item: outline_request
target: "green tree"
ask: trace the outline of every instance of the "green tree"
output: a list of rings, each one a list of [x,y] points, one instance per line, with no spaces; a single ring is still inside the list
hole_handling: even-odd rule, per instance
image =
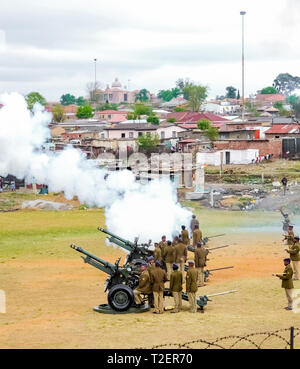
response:
[[[185,112],[188,110],[186,108],[180,107],[175,107],[174,110],[174,112]]]
[[[62,105],[66,106],[69,105],[74,105],[76,104],[76,100],[75,96],[68,93],[69,94],[63,94],[60,99],[61,106]]]
[[[168,102],[168,101],[172,100],[173,96],[172,91],[170,90],[160,90],[157,96],[164,101]]]
[[[237,89],[232,86],[228,86],[227,88],[226,86],[226,92],[227,90],[226,97],[227,98],[235,99],[236,97],[236,93]]]
[[[152,108],[150,106],[140,103],[136,103],[134,106],[134,115],[135,119],[140,119],[142,115],[151,115],[152,111]]]
[[[176,82],[176,84],[175,82],[177,88],[181,91],[183,91],[185,88],[186,87],[193,84],[193,82],[188,78],[182,79],[184,78],[179,78]]]
[[[149,100],[148,93],[149,95],[149,91],[146,89],[141,89],[135,96],[135,101],[145,102]]]
[[[157,133],[153,134],[147,133],[143,133],[142,135],[137,138],[137,143],[139,147],[147,149],[151,149],[156,147],[159,145],[160,141],[159,137]]]
[[[240,95],[240,91],[238,90],[236,99],[239,100],[240,100],[241,96]]]
[[[135,118],[135,116],[133,112],[128,112],[126,116],[126,119],[129,120],[134,120]]]
[[[46,99],[38,92],[31,92],[25,96],[25,99],[27,103],[28,109],[32,111],[33,108],[36,103],[38,103],[43,106],[47,105],[46,104]]]
[[[165,90],[163,90],[159,91],[158,96],[161,99],[168,102],[168,101],[172,100],[172,99],[177,97],[181,94],[181,90],[178,88],[176,87],[171,89]]]
[[[276,88],[271,86],[267,86],[269,87],[266,87],[261,90],[261,94],[277,94],[278,92]]]
[[[76,101],[76,105],[81,106],[85,105],[86,103],[86,99],[85,101],[84,97],[81,96],[77,98]]]
[[[211,122],[207,119],[203,119],[199,121],[198,120],[197,126],[198,124],[198,129],[203,131],[206,130],[211,127]]]
[[[152,123],[156,125],[159,125],[160,121],[158,117],[154,114],[152,114],[148,116],[147,121],[148,123]]]
[[[64,109],[62,105],[55,105],[53,108],[52,113],[53,117],[53,121],[58,123],[63,122],[66,120],[66,115],[65,117]]]
[[[76,115],[78,119],[85,119],[92,118],[94,116],[94,112],[91,106],[89,105],[84,105],[86,106],[82,106],[78,107]]]
[[[111,104],[107,102],[105,103],[101,106],[96,109],[99,111],[109,110],[113,110],[117,111],[118,109],[118,104],[114,104],[114,103]]]
[[[273,83],[273,87],[280,93],[285,95],[289,95],[295,90],[300,88],[300,77],[290,75],[289,73],[280,73],[275,79]]]
[[[189,105],[193,112],[197,112],[199,111],[204,100],[206,99],[207,95],[207,87],[199,85],[188,85],[186,88],[185,86],[184,93],[187,93]]]
[[[219,133],[217,129],[218,128],[216,128],[212,126],[209,127],[209,128],[204,131],[205,135],[210,141],[214,141],[218,139],[219,137]]]
[[[299,96],[298,96],[294,94],[295,95],[291,95],[286,98],[286,103],[291,105],[292,107],[300,101],[300,100]]]
[[[173,117],[169,118],[167,120],[168,123],[175,123],[176,121],[177,120]]]

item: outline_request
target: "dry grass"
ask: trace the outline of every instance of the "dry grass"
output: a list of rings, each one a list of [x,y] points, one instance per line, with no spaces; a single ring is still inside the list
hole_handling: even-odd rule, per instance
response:
[[[204,314],[191,314],[186,311],[176,315],[168,313],[157,317],[151,313],[127,315],[103,315],[93,312],[92,307],[106,301],[103,286],[106,276],[90,266],[83,264],[79,254],[68,247],[71,242],[76,242],[88,250],[112,262],[120,255],[124,255],[121,250],[105,246],[103,235],[96,230],[97,225],[104,225],[103,210],[60,212],[30,211],[5,214],[0,214],[0,288],[7,292],[7,314],[0,314],[0,348],[124,348],[147,347],[167,343],[184,342],[200,338],[211,339],[222,336],[245,334],[253,332],[286,328],[292,325],[300,327],[300,316],[282,309],[286,305],[285,296],[278,280],[271,277],[272,272],[282,272],[282,258],[285,254],[281,242],[280,215],[273,213],[236,213],[211,211],[196,209],[205,234],[228,233],[224,238],[211,240],[211,247],[229,243],[233,246],[216,252],[210,255],[209,267],[235,266],[235,270],[215,272],[208,285],[199,291],[200,295],[236,289],[240,290],[237,294],[216,297],[209,303]],[[170,297],[165,305],[173,304]],[[188,304],[184,303],[185,310],[189,309]]]

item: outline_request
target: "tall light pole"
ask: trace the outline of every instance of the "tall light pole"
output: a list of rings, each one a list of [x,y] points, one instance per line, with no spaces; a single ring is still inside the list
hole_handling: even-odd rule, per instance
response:
[[[241,11],[240,14],[242,17],[242,120],[244,123],[245,113],[245,58],[244,39],[244,17],[246,14],[246,12],[245,11]]]
[[[94,62],[94,75],[95,73],[94,78],[94,99],[96,103],[96,93],[97,77],[97,60],[95,57]]]

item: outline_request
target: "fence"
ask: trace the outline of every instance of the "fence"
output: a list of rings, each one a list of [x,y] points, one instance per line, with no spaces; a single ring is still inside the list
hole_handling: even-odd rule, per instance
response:
[[[269,332],[252,333],[244,336],[229,336],[217,338],[213,341],[203,340],[205,339],[199,339],[184,343],[171,343],[154,346],[151,349],[252,349],[293,349],[300,348],[300,329],[292,327],[290,328]]]

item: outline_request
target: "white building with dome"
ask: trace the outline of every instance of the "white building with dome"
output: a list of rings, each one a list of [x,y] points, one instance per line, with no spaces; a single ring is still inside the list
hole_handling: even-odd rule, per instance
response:
[[[96,93],[98,102],[103,103],[103,104],[107,102],[111,104],[130,103],[134,103],[135,101],[135,95],[140,91],[138,90],[129,91],[125,85],[124,88],[118,78],[115,78],[114,82],[111,85],[111,87],[107,86],[105,90],[97,89]]]

